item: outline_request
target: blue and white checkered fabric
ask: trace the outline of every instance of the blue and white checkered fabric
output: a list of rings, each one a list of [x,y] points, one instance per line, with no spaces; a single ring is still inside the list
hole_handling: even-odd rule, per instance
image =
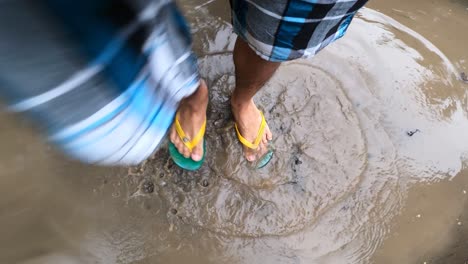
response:
[[[55,143],[71,156],[85,162],[101,164],[137,164],[152,154],[162,140],[171,125],[180,100],[194,92],[199,84],[196,60],[191,50],[190,34],[183,18],[172,1],[81,0],[77,2],[70,0],[6,0],[0,2],[0,87],[0,93],[9,105],[10,110],[26,113],[33,117]]]
[[[248,43],[250,47],[254,49],[258,55],[267,60],[278,62],[313,56],[326,46],[344,35],[354,15],[368,0],[231,0],[233,26],[236,33]]]
[[[33,117],[54,142],[71,156],[89,163],[106,164],[136,164],[147,158],[159,145],[172,123],[179,102],[197,89],[199,82],[196,60],[191,50],[190,33],[183,18],[172,0],[43,0],[2,0],[0,7],[0,94],[9,105],[10,110],[26,113]],[[234,29],[262,58],[272,61],[283,61],[311,56],[335,40],[343,36],[357,10],[368,0],[231,0]]]

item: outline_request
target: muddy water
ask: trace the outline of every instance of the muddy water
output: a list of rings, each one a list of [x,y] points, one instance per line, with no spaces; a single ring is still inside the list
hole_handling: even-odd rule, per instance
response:
[[[260,171],[252,171],[241,157],[241,149],[235,137],[228,105],[229,95],[234,86],[233,68],[231,54],[235,37],[229,24],[229,9],[225,1],[191,1],[182,4],[192,25],[194,48],[200,56],[200,71],[211,88],[207,137],[207,161],[199,172],[189,173],[176,168],[169,159],[165,148],[141,166],[132,168],[93,168],[65,160],[38,137],[27,124],[6,114],[1,115],[0,139],[4,148],[0,151],[2,174],[0,178],[0,263],[187,263],[421,263],[459,263],[468,257],[465,240],[468,236],[466,219],[468,147],[468,86],[460,77],[460,72],[467,71],[468,15],[468,3],[461,1],[440,1],[436,3],[421,1],[375,1],[355,19],[346,37],[330,46],[312,60],[301,60],[284,64],[256,98],[265,113],[275,137],[273,144],[275,155],[270,165]]]

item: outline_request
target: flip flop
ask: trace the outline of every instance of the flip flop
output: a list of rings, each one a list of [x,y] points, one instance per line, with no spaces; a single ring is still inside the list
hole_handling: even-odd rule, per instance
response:
[[[255,150],[258,148],[262,138],[266,125],[266,121],[262,111],[260,111],[260,112],[262,119],[259,130],[258,131],[257,136],[254,142],[250,142],[243,137],[240,133],[238,128],[237,123],[235,123],[235,127],[238,139],[243,145],[251,149]],[[266,166],[271,160],[273,156],[273,150],[269,149],[268,150],[262,157],[261,157],[255,161],[253,163],[255,169],[260,169]]]
[[[201,161],[195,161],[190,158],[185,158],[177,149],[175,145],[171,142],[169,142],[169,151],[170,155],[174,162],[176,164],[180,167],[187,170],[192,171],[199,169],[202,165],[205,159],[205,140],[203,143],[203,153]],[[205,132],[206,126],[206,118],[202,125],[202,126],[196,136],[191,141],[186,135],[181,126],[179,122],[179,113],[176,113],[175,124],[176,131],[179,137],[185,146],[191,151],[203,138]]]

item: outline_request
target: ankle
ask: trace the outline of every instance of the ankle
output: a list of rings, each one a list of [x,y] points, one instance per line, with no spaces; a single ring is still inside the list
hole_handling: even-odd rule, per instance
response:
[[[233,94],[230,102],[231,103],[231,107],[235,110],[244,110],[248,109],[253,105],[254,105],[253,99],[246,99],[237,97],[235,94]]]
[[[256,109],[256,107],[252,99],[248,100],[240,100],[242,101],[231,100],[231,106],[234,117],[236,119],[240,118],[242,116],[251,115]]]
[[[195,93],[188,97],[183,100],[181,104],[185,108],[193,112],[206,112],[207,105],[208,103],[208,90],[206,85],[202,80],[202,82],[199,87],[195,92]]]

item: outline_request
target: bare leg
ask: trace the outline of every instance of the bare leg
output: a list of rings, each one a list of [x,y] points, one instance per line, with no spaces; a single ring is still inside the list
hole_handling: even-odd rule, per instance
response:
[[[270,62],[265,60],[260,57],[250,48],[246,42],[238,37],[234,49],[233,57],[235,66],[236,80],[236,87],[232,95],[231,102],[232,111],[240,132],[243,137],[252,142],[256,139],[261,122],[261,115],[253,100],[253,97],[271,77],[280,65],[278,62]],[[266,151],[267,142],[273,138],[269,128],[267,126],[258,150],[253,150],[244,146],[244,155],[248,161],[254,161],[258,155],[263,155]]]
[[[185,98],[181,103],[178,110],[179,114],[179,122],[189,138],[193,138],[199,131],[206,117],[206,113],[208,101],[208,90],[205,82],[202,81],[197,91],[189,97]],[[201,160],[203,153],[203,139],[198,145],[193,148],[192,152],[185,146],[176,131],[174,125],[170,131],[170,141],[176,146],[177,150],[187,158],[190,157],[195,161]]]

